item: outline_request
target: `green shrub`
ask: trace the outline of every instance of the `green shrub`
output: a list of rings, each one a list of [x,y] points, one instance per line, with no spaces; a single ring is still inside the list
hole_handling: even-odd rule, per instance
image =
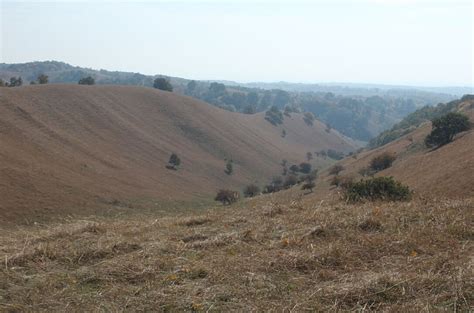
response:
[[[425,138],[425,144],[429,147],[438,147],[449,143],[453,140],[455,135],[463,131],[469,130],[471,126],[468,118],[465,114],[451,112],[441,117],[432,120],[432,126],[433,128],[430,134]]]
[[[373,158],[370,163],[369,168],[375,172],[377,172],[388,168],[391,167],[392,163],[395,161],[396,157],[393,153],[385,152]]]
[[[346,190],[345,197],[348,201],[354,202],[364,200],[375,200],[396,201],[409,200],[411,197],[411,192],[408,187],[393,179],[393,177],[378,177],[376,178],[372,178],[354,183],[350,184]]]

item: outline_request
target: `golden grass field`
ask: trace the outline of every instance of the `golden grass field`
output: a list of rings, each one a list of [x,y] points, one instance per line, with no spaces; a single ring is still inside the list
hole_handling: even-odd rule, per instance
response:
[[[298,190],[290,190],[273,195],[262,196],[226,207],[217,206],[203,211],[159,216],[151,214],[132,217],[67,219],[60,223],[22,227],[0,234],[0,249],[3,259],[0,274],[0,310],[8,312],[38,311],[99,312],[160,311],[168,312],[185,311],[219,312],[232,311],[263,311],[284,312],[357,310],[362,311],[421,312],[446,311],[466,312],[474,309],[473,263],[474,257],[474,199],[435,201],[418,197],[409,202],[348,204],[337,199],[336,192],[324,200],[314,194],[304,195]]]

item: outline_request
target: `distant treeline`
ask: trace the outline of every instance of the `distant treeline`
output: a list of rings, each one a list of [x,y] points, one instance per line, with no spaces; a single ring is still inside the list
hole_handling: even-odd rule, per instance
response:
[[[62,62],[48,61],[19,64],[0,64],[0,78],[7,80],[11,77],[17,77],[27,82],[34,81],[41,75],[46,74],[50,83],[76,83],[85,77],[90,77],[98,84],[133,85],[151,87],[156,86],[157,79],[164,78],[171,84],[167,90],[197,98],[224,109],[249,114],[260,112],[266,112],[266,119],[273,124],[279,124],[283,118],[282,114],[289,115],[294,112],[311,112],[315,118],[327,124],[329,129],[334,128],[344,135],[360,141],[368,141],[381,132],[390,128],[408,114],[425,105],[431,105],[452,100],[449,96],[437,93],[421,92],[417,90],[398,90],[394,89],[380,95],[360,95],[337,95],[331,92],[309,92],[287,91],[279,89],[270,89],[242,87],[231,82],[227,85],[221,82],[197,81],[159,75],[154,76],[137,73],[96,70],[72,66]],[[336,91],[338,86],[333,86]]]

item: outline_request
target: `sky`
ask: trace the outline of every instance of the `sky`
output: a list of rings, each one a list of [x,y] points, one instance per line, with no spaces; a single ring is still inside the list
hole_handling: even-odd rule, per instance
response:
[[[195,79],[230,80],[242,82],[261,81],[282,81],[311,83],[334,82],[372,83],[429,86],[474,86],[473,0],[392,0],[254,1],[246,0],[240,1],[212,0],[150,1],[24,1],[0,0],[0,63],[20,63],[34,61],[55,60],[89,68],[138,72],[146,74],[160,74]]]

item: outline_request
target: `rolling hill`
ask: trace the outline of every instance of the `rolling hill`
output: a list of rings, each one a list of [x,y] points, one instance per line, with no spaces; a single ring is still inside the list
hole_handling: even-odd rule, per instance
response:
[[[292,114],[291,118],[285,117],[283,125],[276,127],[264,120],[264,113],[248,115],[226,111],[188,97],[144,87],[119,86],[40,85],[0,89],[0,140],[2,148],[0,152],[0,217],[7,220],[15,217],[32,218],[50,213],[90,212],[111,203],[133,203],[143,201],[192,201],[210,198],[218,188],[231,188],[241,190],[245,184],[252,182],[264,183],[281,172],[281,161],[286,158],[290,164],[304,162],[307,151],[331,149],[347,153],[357,147],[352,141],[334,131],[326,132],[325,125],[317,121],[310,127],[304,122],[302,114]],[[178,171],[165,169],[171,152],[177,153],[183,162]],[[225,159],[234,160],[234,174],[230,176],[224,173]],[[324,160],[314,159],[313,166],[323,165]],[[286,130],[286,136],[282,138],[282,129]]]

